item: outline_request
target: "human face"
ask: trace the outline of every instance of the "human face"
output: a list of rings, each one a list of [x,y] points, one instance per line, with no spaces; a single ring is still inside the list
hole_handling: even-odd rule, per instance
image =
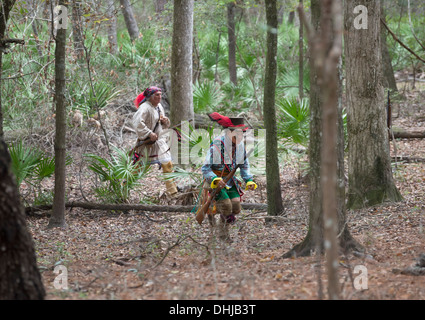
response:
[[[157,92],[153,94],[149,100],[153,106],[157,106],[160,102],[162,97],[162,93],[161,91],[157,91]]]
[[[232,143],[237,144],[241,143],[244,137],[244,134],[242,130],[241,129],[238,129],[234,130],[230,130],[229,129],[228,134],[232,139]]]

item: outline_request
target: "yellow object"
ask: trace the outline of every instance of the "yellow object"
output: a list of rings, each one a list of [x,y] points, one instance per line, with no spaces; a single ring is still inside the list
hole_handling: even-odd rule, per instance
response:
[[[176,194],[178,191],[175,182],[171,179],[165,181],[166,189],[169,194],[172,195]],[[162,164],[163,173],[169,173],[173,172],[173,164],[170,160],[170,162]]]
[[[258,188],[257,187],[257,184],[255,183],[256,182],[250,181],[246,183],[246,187],[245,190],[249,190],[247,189],[252,185],[254,185],[254,189]]]
[[[217,178],[213,179],[211,183],[211,188],[214,189],[218,187],[219,180],[220,181],[223,179],[218,177]]]
[[[214,179],[213,180],[211,183],[211,188],[214,189],[218,187],[218,185],[219,181],[223,180],[222,178],[218,177]],[[230,187],[226,185],[225,187],[226,189],[230,189]]]

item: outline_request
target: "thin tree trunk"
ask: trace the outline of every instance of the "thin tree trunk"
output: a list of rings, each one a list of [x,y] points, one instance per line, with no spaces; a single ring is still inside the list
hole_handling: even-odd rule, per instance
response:
[[[310,73],[310,128],[309,157],[309,192],[310,196],[309,201],[309,228],[305,239],[282,256],[285,258],[296,256],[309,256],[313,250],[323,251],[323,225],[322,202],[322,189],[320,185],[321,149],[322,119],[322,98],[320,92],[320,88],[318,84],[316,68],[314,66],[313,51],[314,49],[309,39]],[[317,33],[320,29],[320,0],[311,0],[311,19],[312,29]],[[301,12],[300,17],[302,20]]]
[[[292,12],[289,12],[288,20],[288,24],[294,24],[295,15],[295,11],[290,11]]]
[[[221,36],[222,32],[220,30],[219,32],[217,46],[216,54],[215,65],[214,82],[217,83],[219,82],[218,69],[218,64],[220,49],[220,44]]]
[[[199,46],[197,42],[197,34],[195,30],[193,38],[193,58],[192,67],[193,71],[192,80],[194,84],[198,82],[199,82],[201,76],[202,70],[202,66],[200,54]]]
[[[235,22],[235,2],[230,2],[227,6],[228,33],[228,53],[229,67],[229,71],[230,81],[235,85],[237,85],[237,78],[236,55],[236,45]]]
[[[2,88],[2,81],[0,80],[0,139],[2,139],[4,138],[3,125],[3,119],[2,102],[2,94],[1,96]],[[0,51],[0,79],[2,78],[2,59],[3,55],[2,51]]]
[[[174,0],[173,29],[173,37],[171,65],[171,82],[172,86],[171,99],[171,108],[170,117],[173,125],[179,125],[184,121],[190,121],[194,126],[194,114],[192,88],[192,68],[193,59],[192,54],[193,50],[192,46],[193,42],[193,0]]]
[[[0,11],[0,39],[4,39],[6,34],[7,22],[9,18],[10,11],[11,11],[15,2],[15,0],[5,0],[1,2]],[[2,85],[2,81],[0,80],[0,138],[3,138],[4,134],[3,129],[3,116],[1,99]],[[3,48],[1,44],[0,45],[0,78],[1,80],[2,74],[2,64]]]
[[[7,147],[2,138],[0,138],[0,280],[0,300],[39,300],[45,298],[45,292],[39,271],[37,267],[35,250],[31,236],[27,229],[24,211],[20,201],[18,188],[10,168],[11,162],[10,155],[8,154]]]
[[[322,13],[321,24],[322,32],[320,38],[320,44],[315,46],[317,50],[315,55],[316,67],[320,76],[319,81],[322,90],[323,98],[323,117],[322,121],[323,125],[322,140],[321,165],[321,186],[323,191],[324,239],[325,243],[326,262],[328,279],[328,293],[331,300],[339,299],[338,261],[339,247],[337,240],[338,225],[337,198],[337,139],[338,131],[337,122],[338,110],[338,66],[342,51],[342,11],[341,4],[335,0],[322,0]]]
[[[35,0],[31,2],[32,20],[33,18],[31,25],[32,23],[32,28],[34,35],[36,46],[37,51],[40,58],[43,56],[42,51],[40,44],[38,30],[38,26],[36,18],[37,18],[37,3]]]
[[[107,0],[107,3],[106,16],[108,19],[107,24],[106,22],[107,29],[109,48],[109,52],[112,54],[116,54],[118,50],[117,43],[117,21],[115,9],[114,0]]]
[[[348,161],[349,172],[348,177],[349,184],[348,189],[348,208],[358,208],[370,206],[388,201],[400,201],[402,198],[394,183],[392,173],[388,135],[386,124],[386,102],[383,85],[381,52],[375,48],[381,48],[381,31],[380,19],[381,5],[379,0],[364,0],[354,1],[350,0],[346,2],[345,14],[346,18],[345,46],[348,116],[348,142],[349,146]],[[369,19],[367,29],[357,30],[354,25],[354,6],[363,5],[368,9]]]
[[[130,36],[131,41],[137,40],[139,36],[139,30],[133,11],[133,9],[129,0],[120,0],[121,8],[124,18],[126,26]]]
[[[157,13],[158,15],[162,13],[165,9],[165,5],[167,4],[168,0],[155,0],[154,3],[156,15]]]
[[[324,197],[329,196],[324,194],[324,190],[321,181],[322,155],[322,143],[321,139],[323,132],[323,120],[322,107],[326,101],[322,94],[325,90],[325,85],[321,79],[325,77],[319,74],[314,62],[317,51],[315,41],[320,39],[317,35],[321,34],[321,0],[311,0],[311,27],[309,26],[305,16],[300,11],[301,22],[308,26],[307,32],[309,40],[310,70],[310,133],[309,156],[310,171],[309,172],[310,193],[309,208],[309,226],[307,234],[304,240],[296,245],[281,257],[286,258],[297,256],[309,256],[314,250],[322,254],[325,248],[324,243],[325,236],[324,231]],[[336,151],[337,157],[337,178],[338,183],[336,203],[337,211],[337,223],[339,239],[339,246],[344,252],[355,251],[363,251],[362,247],[351,235],[347,225],[345,205],[345,195],[344,176],[344,144],[342,112],[341,106],[335,122],[338,126],[336,135],[337,139]],[[337,101],[341,102],[341,79],[338,80],[338,88],[334,89],[337,96]],[[334,200],[328,198],[327,202],[335,203]],[[338,71],[338,67],[332,68],[331,66],[330,70]],[[328,139],[333,139],[330,135]],[[327,79],[332,77],[328,76]]]
[[[157,19],[163,23],[166,24],[168,24],[172,18],[172,15],[165,11],[168,0],[154,0],[155,14]]]
[[[304,44],[303,38],[304,28],[303,23],[300,23],[299,30],[299,97],[300,101],[302,101],[304,88],[303,88],[304,68],[304,61],[303,42]],[[303,7],[303,0],[299,1],[301,7]]]
[[[267,46],[266,65],[265,78],[264,101],[264,121],[267,132],[266,141],[266,165],[267,189],[268,215],[273,216],[279,215],[283,210],[283,205],[281,193],[279,166],[277,148],[277,134],[276,119],[275,100],[277,65],[276,57],[277,55],[277,30],[278,26],[277,13],[277,7],[276,0],[265,0],[266,9],[267,29]]]
[[[391,59],[388,48],[387,41],[387,33],[386,29],[381,27],[381,44],[382,62],[384,81],[384,86],[394,92],[398,92],[397,84],[396,83]],[[382,18],[386,23],[386,18],[383,1],[381,1],[381,14]]]
[[[66,71],[66,61],[65,57],[66,51],[66,28],[58,28],[56,37],[55,60],[55,95],[56,117],[55,143],[54,147],[55,151],[55,182],[53,206],[53,212],[48,227],[65,227],[65,187],[66,177],[65,173],[66,147],[66,106],[65,95],[66,85],[65,81]],[[65,0],[60,0],[59,5],[65,6]]]
[[[278,25],[280,25],[284,22],[283,21],[285,10],[285,5],[283,3],[279,3],[281,4],[278,4]]]
[[[72,24],[73,32],[74,48],[75,56],[76,56],[78,60],[80,60],[84,58],[84,49],[82,32],[81,11],[81,4],[80,0],[73,0],[72,5]]]

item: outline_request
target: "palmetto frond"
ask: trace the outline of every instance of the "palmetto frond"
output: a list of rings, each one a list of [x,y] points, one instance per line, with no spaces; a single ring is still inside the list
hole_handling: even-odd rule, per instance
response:
[[[277,124],[279,137],[292,144],[299,144],[306,146],[309,139],[309,103],[308,99],[302,99],[301,104],[295,96],[290,98],[284,98],[278,101],[277,106]]]
[[[94,154],[87,154],[85,155],[89,161],[89,169],[98,175],[101,181],[105,182],[107,185],[108,194],[109,198],[116,202],[125,202],[129,196],[130,190],[139,185],[138,181],[144,177],[149,171],[149,166],[140,162],[133,164],[131,159],[128,155],[127,152],[118,148],[114,147],[114,152],[110,160],[106,159]],[[104,194],[106,189],[101,189]]]
[[[39,150],[24,146],[21,140],[18,143],[10,145],[9,150],[12,162],[11,165],[12,172],[14,173],[18,187],[25,180],[31,177],[34,169],[37,165],[43,158],[43,153]]]
[[[196,113],[207,112],[214,110],[216,106],[221,103],[222,96],[220,92],[218,85],[211,81],[205,81],[202,83],[197,83],[194,85],[193,98],[194,108]]]

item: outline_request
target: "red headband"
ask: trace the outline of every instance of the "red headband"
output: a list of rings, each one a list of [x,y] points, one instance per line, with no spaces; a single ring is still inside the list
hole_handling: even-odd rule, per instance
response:
[[[149,99],[153,94],[159,91],[162,91],[161,88],[153,86],[151,86],[143,91],[143,93],[139,94],[135,100],[134,101],[135,107],[137,108],[143,103]]]

